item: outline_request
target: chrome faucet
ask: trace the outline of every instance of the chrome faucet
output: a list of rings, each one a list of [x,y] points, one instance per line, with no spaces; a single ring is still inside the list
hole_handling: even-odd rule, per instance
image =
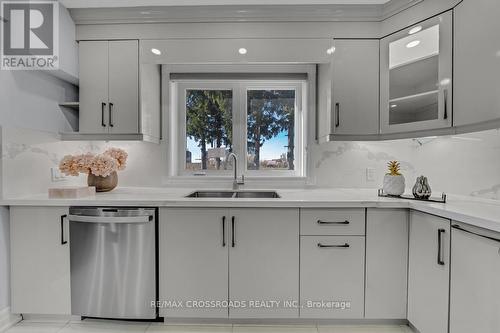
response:
[[[230,153],[228,156],[228,160],[232,157],[234,161],[233,164],[234,173],[233,186],[233,190],[237,190],[239,189],[239,185],[244,185],[244,175],[241,176],[241,180],[238,180],[237,171],[238,158],[236,154],[234,153]]]

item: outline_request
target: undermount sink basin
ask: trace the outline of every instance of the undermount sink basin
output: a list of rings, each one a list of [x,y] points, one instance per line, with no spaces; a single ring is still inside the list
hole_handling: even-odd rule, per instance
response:
[[[186,196],[188,198],[264,198],[262,199],[271,198],[281,198],[276,191],[196,191]]]
[[[185,197],[192,198],[232,198],[234,194],[234,192],[233,191],[196,191]]]
[[[280,198],[280,197],[277,192],[273,191],[237,191],[239,192],[235,192],[235,198]]]

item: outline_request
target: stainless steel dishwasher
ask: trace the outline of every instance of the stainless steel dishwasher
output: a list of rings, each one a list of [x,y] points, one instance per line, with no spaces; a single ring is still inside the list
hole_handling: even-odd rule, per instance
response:
[[[157,263],[156,210],[152,208],[107,208],[85,207],[71,207],[69,211],[70,230],[71,302],[72,314],[84,317],[106,318],[113,319],[157,319],[157,309],[152,305],[157,299]]]

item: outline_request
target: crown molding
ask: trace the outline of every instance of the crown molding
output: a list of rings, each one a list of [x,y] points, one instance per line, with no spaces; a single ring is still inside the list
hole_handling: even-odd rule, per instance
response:
[[[143,7],[95,8],[74,8],[69,10],[76,25],[106,24],[130,24],[153,23],[200,23],[223,22],[347,22],[378,22],[425,0],[392,0],[386,4],[348,5],[263,5],[241,6],[177,6]]]

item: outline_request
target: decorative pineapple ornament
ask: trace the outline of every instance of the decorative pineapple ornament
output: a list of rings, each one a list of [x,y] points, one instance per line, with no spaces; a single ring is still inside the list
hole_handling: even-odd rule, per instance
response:
[[[388,164],[388,168],[389,172],[384,176],[383,185],[383,190],[386,194],[394,196],[399,196],[403,194],[405,190],[405,180],[404,176],[400,172],[400,163],[396,161],[390,161]]]

